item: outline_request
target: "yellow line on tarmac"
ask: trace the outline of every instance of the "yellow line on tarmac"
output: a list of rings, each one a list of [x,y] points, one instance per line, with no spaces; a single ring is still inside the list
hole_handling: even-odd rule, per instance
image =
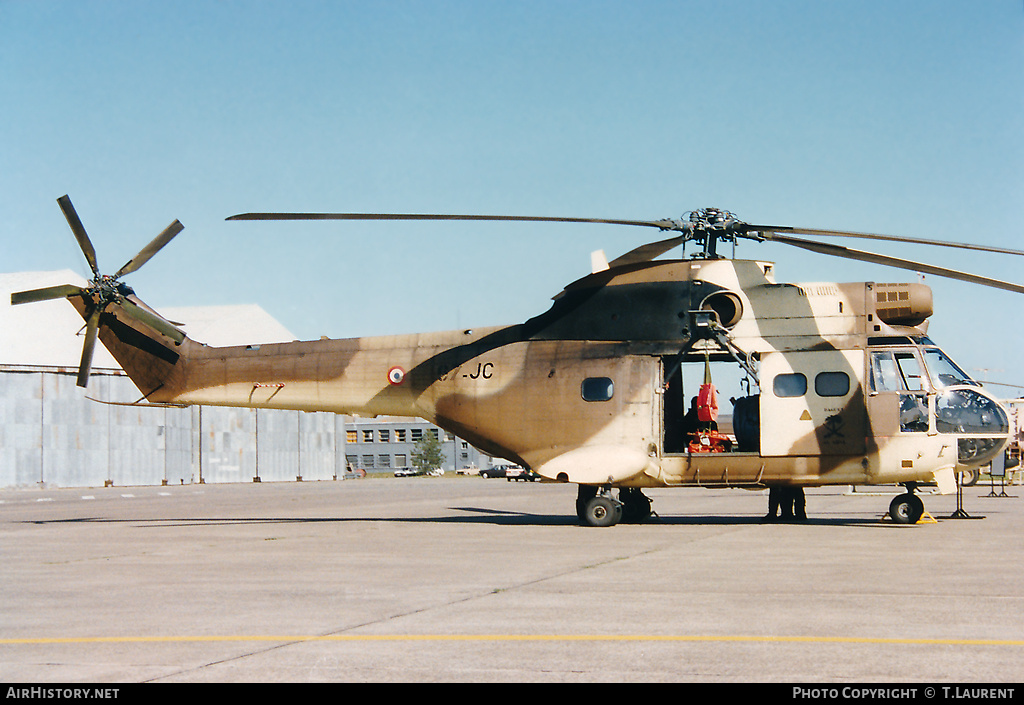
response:
[[[704,635],[636,635],[554,634],[470,634],[464,635],[424,634],[402,635],[220,635],[72,637],[13,638],[0,638],[0,645],[96,644],[107,643],[126,643],[131,644],[156,643],[217,642],[357,642],[392,641],[545,642],[638,642],[720,642],[848,644],[981,646],[1024,646],[1024,640],[840,637],[817,636],[766,636],[744,635],[726,636]]]

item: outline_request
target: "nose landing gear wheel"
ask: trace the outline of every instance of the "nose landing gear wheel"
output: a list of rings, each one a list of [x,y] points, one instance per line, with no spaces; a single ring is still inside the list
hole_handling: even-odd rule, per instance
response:
[[[963,471],[960,475],[960,487],[971,487],[977,484],[980,477],[980,468],[971,468]]]
[[[915,494],[907,492],[894,498],[891,503],[889,509],[889,515],[895,523],[902,524],[914,524],[918,522],[923,514],[924,510],[923,501]]]

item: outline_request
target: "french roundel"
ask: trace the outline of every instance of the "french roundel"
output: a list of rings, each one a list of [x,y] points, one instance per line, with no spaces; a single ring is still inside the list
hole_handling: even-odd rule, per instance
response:
[[[388,371],[388,378],[391,385],[399,385],[403,382],[405,375],[405,371],[400,367],[395,366]]]

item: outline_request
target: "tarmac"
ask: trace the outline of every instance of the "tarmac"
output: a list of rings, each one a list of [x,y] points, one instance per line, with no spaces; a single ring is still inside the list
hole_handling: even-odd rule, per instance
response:
[[[762,523],[768,493],[739,490],[647,489],[658,517],[650,523],[602,528],[580,527],[574,513],[576,486],[450,476],[314,482],[78,489],[0,490],[0,681],[7,683],[277,682],[654,682],[967,684],[1019,682],[1024,671],[1024,509],[1018,486],[965,488],[963,506],[971,519],[953,519],[957,496],[925,495],[924,522],[902,527],[885,517],[896,488],[820,488],[807,491],[808,522]]]

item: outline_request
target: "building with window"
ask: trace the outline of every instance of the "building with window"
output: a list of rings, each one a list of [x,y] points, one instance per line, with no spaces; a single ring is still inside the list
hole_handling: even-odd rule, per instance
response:
[[[416,445],[426,433],[433,434],[439,441],[446,460],[442,468],[446,472],[470,471],[474,473],[480,469],[491,467],[493,460],[465,441],[422,419],[398,417],[378,417],[373,419],[346,417],[346,462],[351,468],[364,470],[368,473],[392,473],[397,470],[412,469],[412,456]]]

